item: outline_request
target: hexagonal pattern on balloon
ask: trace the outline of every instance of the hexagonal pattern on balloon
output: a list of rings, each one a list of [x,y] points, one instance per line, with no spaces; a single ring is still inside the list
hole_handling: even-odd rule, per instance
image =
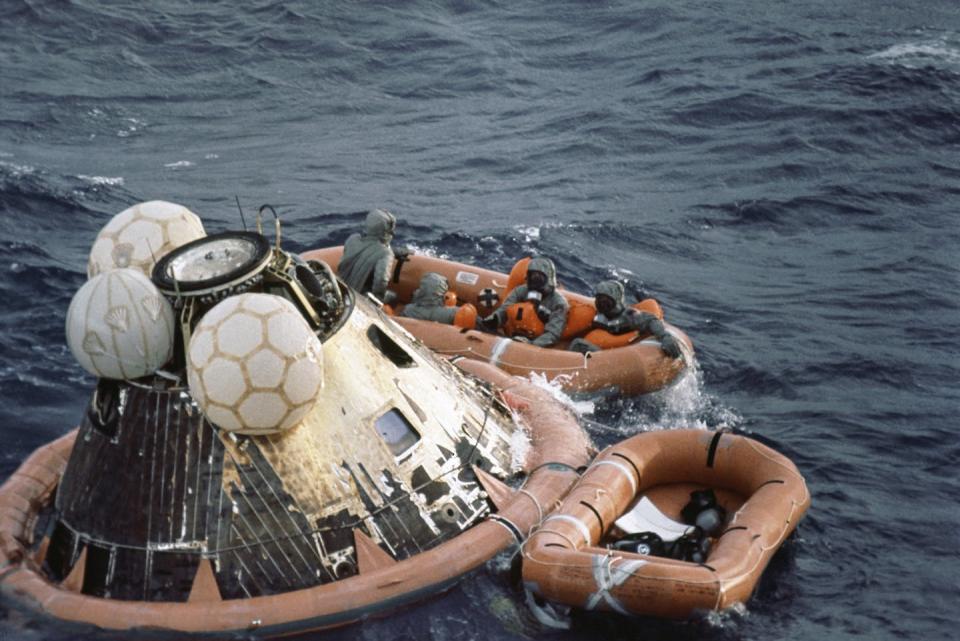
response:
[[[210,420],[222,429],[250,435],[278,433],[299,423],[315,404],[323,383],[322,347],[316,335],[294,305],[282,297],[256,293],[248,293],[227,298],[205,314],[194,330],[187,352],[188,382],[194,399]]]
[[[248,313],[233,314],[218,325],[216,345],[217,349],[226,354],[238,357],[243,357],[252,353],[263,341],[263,325],[262,320],[259,316]]]
[[[287,363],[279,354],[270,349],[261,349],[244,361],[248,380],[257,388],[274,389],[282,385],[287,371]],[[296,366],[295,362],[292,366]]]
[[[101,230],[92,246],[89,258],[87,271],[90,278],[115,268],[129,268],[138,270],[149,278],[156,261],[174,249],[206,235],[200,218],[183,206],[164,201],[149,201],[131,207],[113,217]]]

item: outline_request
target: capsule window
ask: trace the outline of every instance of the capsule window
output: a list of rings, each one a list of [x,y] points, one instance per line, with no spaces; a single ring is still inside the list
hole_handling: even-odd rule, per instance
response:
[[[415,445],[420,439],[420,435],[398,409],[392,409],[375,420],[375,427],[376,431],[389,447],[394,456],[399,456]]]
[[[406,350],[379,327],[376,325],[371,325],[367,331],[367,335],[371,342],[388,358],[399,367],[412,367],[416,365],[415,361]]]

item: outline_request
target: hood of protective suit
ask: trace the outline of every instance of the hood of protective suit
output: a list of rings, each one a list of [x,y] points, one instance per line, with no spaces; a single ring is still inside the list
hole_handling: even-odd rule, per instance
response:
[[[383,209],[373,209],[367,214],[365,225],[364,237],[377,239],[384,243],[388,243],[392,240],[396,223],[396,219],[394,215],[388,211]]]
[[[544,289],[543,293],[549,293],[557,288],[556,271],[553,261],[548,258],[542,257],[533,257],[529,263],[526,272],[537,271],[545,274],[547,278],[547,285]]]
[[[616,301],[616,306],[609,316],[613,317],[617,316],[623,312],[625,308],[625,293],[624,286],[619,282],[615,280],[606,280],[597,284],[595,288],[594,295],[605,295]]]
[[[424,306],[444,306],[444,294],[448,291],[449,287],[447,279],[443,275],[433,272],[428,272],[421,278],[420,283],[413,295],[411,303]]]

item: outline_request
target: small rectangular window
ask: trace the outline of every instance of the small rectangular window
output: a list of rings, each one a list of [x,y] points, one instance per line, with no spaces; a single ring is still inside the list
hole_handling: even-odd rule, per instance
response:
[[[367,335],[371,342],[388,358],[399,367],[411,367],[416,365],[414,359],[406,352],[402,346],[395,341],[379,327],[376,325],[371,325],[367,331]]]
[[[375,420],[375,428],[380,436],[387,444],[394,456],[399,456],[415,445],[421,439],[419,434],[398,409],[392,409]]]

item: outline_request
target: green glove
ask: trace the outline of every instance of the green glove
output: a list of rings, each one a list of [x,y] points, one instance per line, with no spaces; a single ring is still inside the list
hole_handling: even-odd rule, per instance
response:
[[[679,342],[673,335],[667,334],[661,338],[661,348],[666,354],[672,358],[676,358],[680,356],[682,352]]]

